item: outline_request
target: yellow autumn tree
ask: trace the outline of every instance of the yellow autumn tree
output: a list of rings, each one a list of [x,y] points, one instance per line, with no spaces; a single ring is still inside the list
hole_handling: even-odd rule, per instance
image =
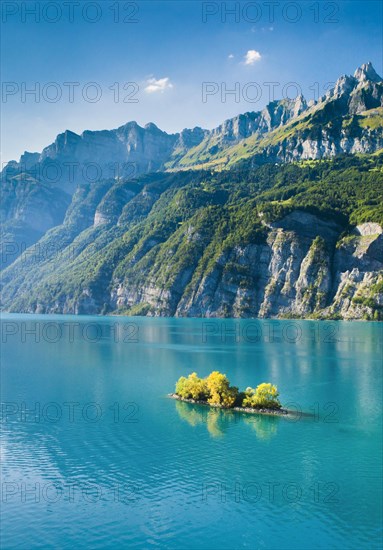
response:
[[[176,394],[185,399],[204,400],[206,399],[208,392],[206,380],[198,377],[195,372],[186,377],[181,377],[176,384],[175,390]]]
[[[208,399],[208,403],[212,405],[218,405],[229,408],[233,406],[238,396],[238,388],[230,385],[229,381],[226,376],[218,371],[213,371],[206,379],[207,388],[209,393]]]
[[[273,385],[270,383],[263,383],[254,388],[248,387],[245,391],[245,396],[242,403],[242,407],[259,408],[271,408],[277,409],[282,408],[278,398],[279,394],[277,386]]]

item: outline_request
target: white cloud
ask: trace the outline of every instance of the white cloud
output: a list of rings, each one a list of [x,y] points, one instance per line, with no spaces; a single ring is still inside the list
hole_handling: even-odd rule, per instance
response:
[[[259,32],[259,30],[263,32],[272,32],[274,31],[274,27],[273,26],[267,27],[262,27],[259,29],[258,29],[254,26],[252,27],[251,27],[250,31],[253,33]]]
[[[165,90],[173,88],[173,85],[168,77],[166,77],[159,79],[151,78],[147,80],[147,86],[144,88],[147,93],[149,93],[164,92]]]
[[[234,55],[233,54],[229,54],[228,57],[228,59],[233,59],[234,57]]]
[[[261,55],[258,51],[254,50],[250,50],[246,53],[244,63],[247,65],[253,65],[253,64],[261,59]]]

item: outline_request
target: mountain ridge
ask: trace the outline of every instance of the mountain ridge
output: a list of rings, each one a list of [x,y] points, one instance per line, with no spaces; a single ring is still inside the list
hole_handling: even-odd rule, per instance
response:
[[[2,272],[2,308],[6,311],[91,314],[114,313],[158,315],[297,317],[383,320],[383,81],[367,63],[350,76],[340,76],[334,88],[314,104],[299,98],[272,102],[261,111],[240,114],[210,131],[198,127],[167,135],[151,122],[143,127],[132,121],[112,131],[63,132],[41,153],[23,153],[24,166],[11,161],[1,174]],[[72,163],[82,168],[88,164],[104,168],[95,180],[80,173],[70,180],[66,174],[55,181],[43,174],[55,161],[60,168]]]
[[[182,150],[190,157],[194,156],[193,149],[199,146],[203,141],[207,140],[206,148],[217,146],[217,140],[223,143],[238,142],[256,134],[261,136],[289,123],[303,115],[308,116],[322,109],[326,103],[343,98],[351,100],[340,112],[341,116],[357,114],[379,107],[383,107],[383,80],[376,72],[370,61],[355,70],[354,75],[342,75],[336,82],[334,87],[317,101],[308,103],[302,95],[292,99],[273,100],[260,111],[249,111],[227,119],[210,131],[197,126],[191,129],[186,128],[176,133],[167,133],[151,122],[141,126],[135,121],[130,121],[112,130],[84,130],[80,135],[68,129],[58,135],[53,143],[45,147],[41,153],[24,152],[19,161],[9,161],[12,166],[25,164],[30,168],[32,163],[42,162],[49,158],[53,160],[60,158],[60,153],[65,160],[68,156],[75,157],[80,162],[91,162],[100,155],[100,165],[104,162],[130,162],[137,163],[136,174],[168,168],[176,169],[185,166],[178,150]],[[161,140],[161,146],[154,147],[152,139],[154,135]],[[145,149],[148,158],[144,159],[142,154]],[[93,145],[95,150],[86,152]],[[104,138],[105,142],[100,142],[98,138]],[[188,163],[187,167],[192,167],[194,163]],[[336,106],[342,108],[341,101]],[[76,155],[76,147],[80,148]],[[121,178],[125,175],[122,171]]]

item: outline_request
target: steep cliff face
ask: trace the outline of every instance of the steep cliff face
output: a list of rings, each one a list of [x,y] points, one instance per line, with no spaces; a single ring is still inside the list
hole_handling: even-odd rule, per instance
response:
[[[299,96],[296,100],[287,100],[274,101],[269,104],[260,112],[252,112],[246,113],[225,121],[222,125],[219,126],[210,133],[211,138],[218,138],[222,143],[226,143],[234,141],[239,141],[255,134],[262,135],[284,125],[304,112],[307,108],[307,104],[303,97]]]
[[[58,136],[54,143],[44,149],[37,161],[42,164],[50,162],[57,163],[62,167],[60,185],[70,189],[79,182],[95,179],[120,178],[133,178],[142,173],[159,170],[169,157],[178,138],[178,134],[170,135],[158,129],[155,124],[150,123],[143,127],[132,121],[114,130],[92,131],[84,131],[80,136],[68,130]],[[69,171],[69,162],[74,164],[73,172]],[[75,177],[70,179],[74,171]],[[96,166],[92,173],[92,166]]]
[[[373,153],[383,148],[383,133],[381,128],[359,128],[355,126],[354,128],[340,127],[336,130],[324,127],[313,131],[306,131],[300,132],[293,136],[285,139],[279,143],[265,146],[259,154],[254,155],[254,162],[269,162],[271,161],[283,163],[304,160],[319,160],[323,158],[330,158],[342,154],[363,154]]]
[[[2,183],[1,187],[0,216],[1,227],[0,234],[0,269],[12,264],[23,251],[41,238],[46,231],[63,221],[66,211],[71,201],[70,195],[63,190],[39,182],[31,176],[24,175],[16,177]]]
[[[115,284],[108,297],[103,296],[104,303],[107,298],[109,309],[127,313],[154,316],[221,317],[314,318],[377,319],[377,306],[383,306],[383,270],[382,237],[378,235],[369,236],[368,242],[361,236],[355,236],[353,243],[340,243],[339,248],[334,248],[334,243],[319,237],[313,239],[295,232],[276,228],[270,232],[266,244],[237,247],[220,256],[208,272],[193,278],[195,266],[189,266],[179,273],[169,287],[156,285],[155,281],[146,280],[139,286],[127,286],[122,282]],[[100,313],[100,300],[89,290],[85,290],[77,299],[67,296],[49,306],[37,303],[36,312],[95,314]]]
[[[110,297],[114,307],[125,308],[155,316],[170,315],[204,317],[324,317],[354,319],[373,318],[376,305],[382,305],[383,277],[383,239],[381,233],[366,236],[356,235],[350,240],[338,240],[341,228],[333,224],[330,230],[324,226],[323,221],[309,214],[294,212],[269,232],[266,244],[253,244],[243,247],[237,246],[221,255],[208,270],[193,277],[193,266],[187,266],[172,283],[171,288],[159,288],[154,284],[133,288],[120,283],[113,289]]]
[[[376,223],[374,228],[378,233],[340,238],[340,228],[334,223],[329,231],[318,217],[295,211],[270,230],[265,243],[234,247],[225,251],[205,270],[198,272],[198,262],[202,257],[205,249],[204,236],[194,235],[195,241],[200,241],[195,264],[188,264],[182,267],[171,280],[167,278],[161,282],[157,276],[142,275],[141,283],[130,284],[129,280],[116,279],[101,293],[93,287],[84,288],[77,296],[64,294],[49,304],[37,299],[34,305],[23,309],[29,312],[47,313],[100,314],[103,310],[153,316],[221,317],[313,318],[378,319],[378,310],[383,307],[383,240],[382,229]],[[145,249],[133,259],[131,267],[159,245],[158,241],[153,240],[146,243]],[[173,255],[179,253],[175,247]]]

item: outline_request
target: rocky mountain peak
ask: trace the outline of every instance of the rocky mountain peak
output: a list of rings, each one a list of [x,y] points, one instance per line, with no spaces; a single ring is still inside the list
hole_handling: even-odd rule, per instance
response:
[[[37,163],[39,162],[40,157],[40,153],[34,153],[26,151],[21,155],[20,159],[20,163],[24,169],[28,170],[29,169]]]
[[[373,67],[371,62],[367,62],[369,63],[364,64],[355,71],[354,76],[359,82],[365,82],[367,81],[378,82],[382,81],[382,77],[378,75]]]
[[[295,117],[299,116],[302,112],[306,111],[308,107],[308,105],[303,95],[299,95],[295,100],[295,103],[293,109],[293,116]]]
[[[135,121],[129,121],[115,130],[116,133],[121,134],[126,134],[132,131],[141,131],[144,129]]]
[[[157,127],[157,125],[151,122],[148,122],[144,127],[144,129],[152,133],[159,134],[163,135],[165,132],[164,132]]]
[[[336,82],[332,93],[330,92],[327,96],[334,96],[338,97],[344,94],[349,95],[352,91],[357,83],[356,78],[348,75],[342,75]]]
[[[176,146],[180,147],[187,148],[193,147],[199,144],[204,138],[208,131],[203,129],[200,127],[194,127],[193,129],[189,129],[185,128],[180,132],[178,140]]]

